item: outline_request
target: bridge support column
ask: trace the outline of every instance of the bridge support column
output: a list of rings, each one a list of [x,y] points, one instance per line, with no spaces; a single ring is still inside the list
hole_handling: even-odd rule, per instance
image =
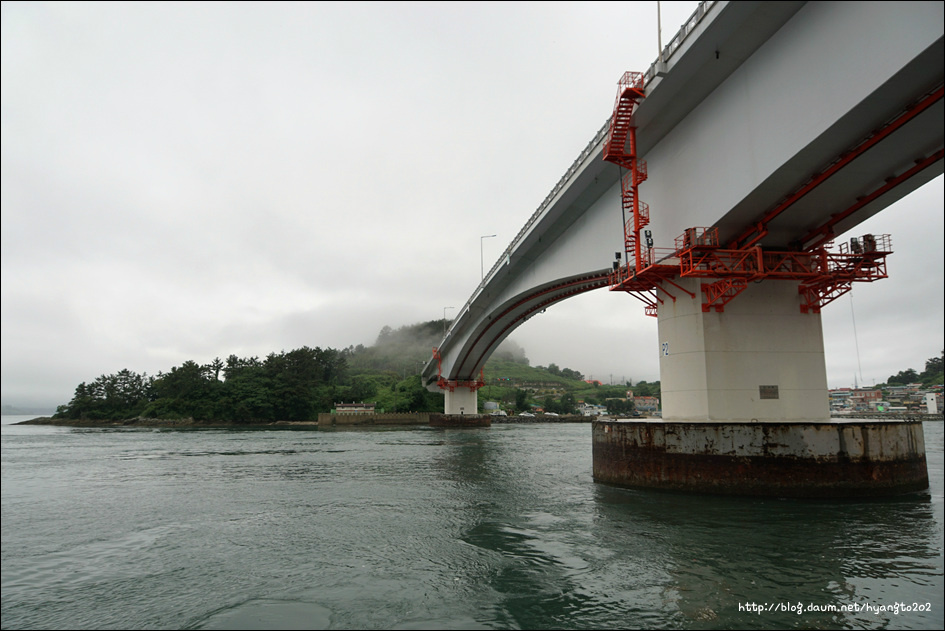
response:
[[[677,300],[666,299],[659,307],[660,370],[663,419],[676,421],[715,422],[771,421],[792,422],[826,421],[830,417],[821,318],[819,314],[801,313],[797,281],[780,280],[749,283],[748,288],[723,307],[725,312],[702,312],[704,298],[699,279],[678,279],[676,283],[694,293],[695,298],[669,286]]]
[[[457,387],[452,391],[448,389],[444,390],[445,400],[445,408],[444,413],[447,415],[474,415],[478,414],[478,394],[477,390],[466,387]]]
[[[659,308],[663,418],[659,420],[614,420],[593,422],[593,474],[596,481],[619,486],[736,495],[827,497],[891,495],[929,488],[922,422],[830,420],[820,314],[801,314],[797,282],[780,280],[752,284],[727,304],[723,313],[702,311],[703,296],[698,281],[684,280],[677,283],[694,294],[694,298],[673,288],[676,301],[666,300]]]

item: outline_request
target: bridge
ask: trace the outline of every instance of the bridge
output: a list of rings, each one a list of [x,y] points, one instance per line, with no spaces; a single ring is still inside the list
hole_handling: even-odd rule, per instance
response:
[[[829,418],[820,309],[858,283],[886,278],[885,257],[893,251],[889,235],[859,235],[835,248],[832,241],[943,172],[943,79],[945,75],[942,2],[871,3],[851,2],[703,2],[648,70],[620,77],[613,114],[526,223],[459,312],[422,373],[427,388],[444,391],[446,414],[476,414],[482,367],[501,341],[533,315],[562,300],[596,289],[629,292],[658,320],[664,420],[687,421],[821,421]]]

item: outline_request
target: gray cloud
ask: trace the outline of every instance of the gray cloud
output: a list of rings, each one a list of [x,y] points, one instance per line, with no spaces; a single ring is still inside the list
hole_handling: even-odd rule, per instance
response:
[[[616,81],[626,69],[644,69],[656,56],[655,3],[528,4],[153,4],[5,3],[2,7],[2,402],[12,404],[65,403],[78,383],[125,368],[153,374],[192,359],[200,362],[229,354],[256,355],[308,345],[340,347],[374,341],[380,328],[442,317],[444,306],[461,307],[479,280],[481,246],[487,269],[609,115]],[[893,233],[898,252],[890,260],[891,279],[855,290],[854,299],[862,375],[879,380],[940,351],[942,344],[942,178],[872,220],[868,230]],[[554,307],[513,334],[535,364],[554,362],[600,378],[658,379],[655,324],[629,296],[595,292]],[[855,370],[849,303],[843,298],[824,314],[831,385],[847,385]],[[680,24],[695,5],[663,2],[663,24]]]

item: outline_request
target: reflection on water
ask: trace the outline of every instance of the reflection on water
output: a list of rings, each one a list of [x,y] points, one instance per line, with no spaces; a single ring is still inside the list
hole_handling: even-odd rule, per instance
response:
[[[376,431],[99,430],[3,426],[2,619],[3,628],[638,628],[940,628],[943,620],[943,503],[942,425],[926,426],[931,491],[884,500],[814,501],[711,497],[618,489],[592,483],[589,425],[505,425],[469,430],[410,428]],[[896,613],[863,609],[896,603],[930,605],[931,611]],[[809,611],[811,604],[819,609],[860,606],[860,612]],[[747,611],[749,604],[775,610]]]

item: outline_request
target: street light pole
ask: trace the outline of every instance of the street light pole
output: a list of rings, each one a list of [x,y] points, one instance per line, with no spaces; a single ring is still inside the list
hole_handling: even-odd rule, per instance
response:
[[[493,235],[487,235],[481,236],[481,279],[484,280],[484,264],[483,247],[484,239],[487,238],[497,237],[494,233]]]
[[[658,55],[659,62],[662,63],[663,61],[663,51],[661,41],[661,20],[660,3],[658,0],[657,5],[657,15]]]

